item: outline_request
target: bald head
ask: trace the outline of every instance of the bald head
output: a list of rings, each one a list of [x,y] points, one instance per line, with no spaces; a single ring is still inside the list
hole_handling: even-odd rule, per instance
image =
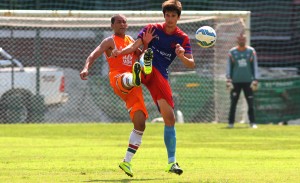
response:
[[[120,14],[116,14],[112,16],[111,19],[111,24],[114,24],[117,18],[118,19],[122,19],[126,21],[128,20],[126,19],[125,15]]]
[[[125,33],[128,27],[127,21],[125,16],[121,14],[117,14],[113,16],[112,15],[111,22],[111,27],[113,30],[115,35],[117,35],[121,37],[125,36]]]

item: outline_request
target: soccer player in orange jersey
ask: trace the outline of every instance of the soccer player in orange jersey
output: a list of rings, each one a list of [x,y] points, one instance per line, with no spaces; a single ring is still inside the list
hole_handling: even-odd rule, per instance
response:
[[[114,31],[113,35],[104,39],[87,58],[83,69],[80,73],[81,80],[86,80],[89,73],[89,70],[97,58],[104,53],[109,65],[109,78],[110,84],[113,89],[115,94],[121,98],[125,103],[134,127],[130,135],[128,148],[123,162],[118,165],[127,175],[132,177],[133,175],[130,162],[136,152],[141,144],[142,138],[145,128],[145,122],[148,116],[148,114],[145,105],[141,87],[139,87],[141,83],[141,74],[142,68],[139,62],[135,62],[141,54],[141,50],[132,53],[119,55],[118,57],[112,56],[112,50],[124,48],[135,41],[133,38],[125,34],[128,27],[126,17],[120,14],[118,14],[111,17],[111,27]],[[151,52],[146,51],[144,57],[151,58],[152,50],[148,50]]]

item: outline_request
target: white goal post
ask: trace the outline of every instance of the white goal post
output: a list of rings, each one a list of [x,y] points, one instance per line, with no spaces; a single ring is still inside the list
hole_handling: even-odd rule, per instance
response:
[[[12,22],[10,23],[6,22],[11,19],[26,20],[35,18],[44,23],[40,23],[36,22],[36,26],[51,26],[51,21],[50,20],[64,19],[64,21],[71,22],[78,22],[78,19],[85,20],[89,20],[89,25],[82,25],[85,26],[95,27],[104,26],[110,26],[110,24],[103,24],[99,25],[99,20],[103,20],[110,21],[110,17],[115,14],[123,14],[130,18],[130,23],[134,25],[139,24],[145,25],[145,23],[158,22],[163,21],[162,12],[160,11],[90,11],[68,10],[0,10],[1,24],[2,25],[27,26],[22,24],[17,25]],[[181,16],[184,21],[180,21],[177,23],[185,23],[188,21],[194,21],[199,17],[204,17],[208,18],[211,17],[222,18],[239,17],[243,19],[245,23],[245,30],[246,36],[250,38],[250,27],[251,11],[183,11]],[[72,26],[81,26],[75,23],[74,24],[60,25],[69,27]],[[142,21],[143,17],[147,18]],[[58,25],[52,25],[53,27]]]

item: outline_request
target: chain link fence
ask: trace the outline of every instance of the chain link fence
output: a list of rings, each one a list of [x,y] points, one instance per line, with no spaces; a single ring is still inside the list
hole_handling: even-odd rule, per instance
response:
[[[110,17],[116,13],[122,13],[127,16],[129,27],[127,33],[135,38],[142,27],[149,23],[164,22],[161,12],[134,12],[130,11],[118,12],[99,12],[81,11],[75,12],[62,11],[58,12],[48,11],[17,11],[7,16],[0,16],[0,44],[2,48],[2,64],[0,69],[1,83],[1,119],[3,123],[20,122],[112,122],[128,122],[130,119],[123,102],[113,93],[108,81],[108,66],[104,56],[100,57],[92,67],[88,82],[80,80],[79,73],[82,68],[89,53],[105,38],[112,34],[110,27]],[[186,69],[179,60],[175,60],[170,69],[170,82],[173,89],[173,95],[175,102],[175,111],[183,114],[184,120],[188,122],[223,121],[227,121],[229,95],[225,88],[225,69],[228,50],[235,45],[235,37],[246,28],[246,23],[250,21],[249,12],[184,12],[178,26],[189,35],[191,42],[196,64],[196,70]],[[199,47],[196,43],[194,36],[195,31],[202,25],[209,25],[215,28],[218,36],[217,44],[213,48],[205,49]],[[146,106],[149,112],[149,121],[161,117],[147,89],[143,87]],[[236,118],[240,119],[241,115]]]

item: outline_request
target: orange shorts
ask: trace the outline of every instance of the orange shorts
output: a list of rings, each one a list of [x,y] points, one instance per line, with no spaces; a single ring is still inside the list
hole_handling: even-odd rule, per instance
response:
[[[145,115],[147,120],[148,116],[148,113],[145,106],[142,90],[142,87],[134,87],[130,90],[125,89],[122,85],[121,82],[123,73],[124,74],[126,73],[122,72],[116,71],[114,72],[110,72],[109,75],[110,84],[113,89],[115,94],[118,96],[125,102],[127,110],[128,110],[131,120],[133,120],[134,114],[136,111],[141,110]]]

